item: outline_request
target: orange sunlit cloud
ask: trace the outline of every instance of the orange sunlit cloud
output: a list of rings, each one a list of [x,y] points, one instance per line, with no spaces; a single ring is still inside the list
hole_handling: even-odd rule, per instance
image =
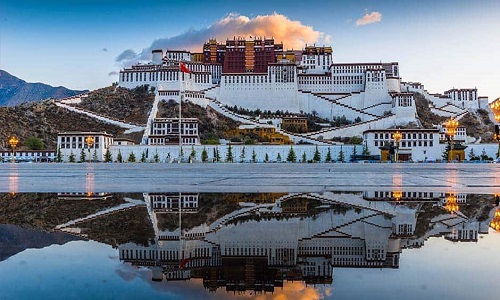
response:
[[[356,25],[359,26],[367,25],[368,24],[380,22],[382,19],[382,14],[379,12],[370,12],[372,13],[367,13],[361,18],[356,21]]]
[[[115,60],[123,65],[129,65],[138,61],[142,61],[149,60],[151,56],[151,51],[155,49],[173,49],[180,50],[184,49],[192,51],[201,51],[203,44],[211,38],[215,38],[220,42],[225,42],[227,38],[242,37],[249,39],[257,37],[262,38],[274,38],[275,42],[284,44],[284,49],[302,49],[307,44],[311,44],[319,42],[328,43],[330,42],[331,37],[317,30],[310,26],[305,25],[298,21],[291,20],[286,16],[275,12],[269,15],[260,15],[252,18],[238,14],[232,13],[205,28],[198,30],[191,30],[176,36],[165,38],[161,38],[153,41],[151,45],[138,53],[130,49],[123,51]]]

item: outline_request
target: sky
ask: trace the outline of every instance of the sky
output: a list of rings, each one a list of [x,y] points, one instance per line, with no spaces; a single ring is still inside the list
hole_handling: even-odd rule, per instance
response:
[[[500,97],[500,82],[495,74],[500,64],[500,0],[439,0],[402,1],[398,0],[322,0],[310,1],[254,0],[250,1],[150,0],[146,1],[60,0],[0,0],[0,68],[28,82],[39,82],[76,89],[97,89],[118,81],[119,70],[135,62],[149,59],[151,50],[156,48],[199,51],[204,41],[214,37],[221,41],[234,36],[259,36],[274,37],[277,42],[283,42],[285,49],[299,49],[308,44],[332,46],[334,62],[399,62],[402,81],[421,82],[430,93],[441,93],[452,88],[478,88],[479,96],[488,96],[490,101]]]

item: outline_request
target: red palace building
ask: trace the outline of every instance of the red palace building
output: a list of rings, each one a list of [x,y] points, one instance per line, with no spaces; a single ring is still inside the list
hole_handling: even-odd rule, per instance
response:
[[[223,64],[222,73],[267,73],[267,67],[269,63],[276,63],[278,56],[282,55],[283,51],[283,44],[275,44],[274,39],[270,38],[251,38],[248,40],[241,37],[226,40],[226,45],[216,43],[218,42],[214,39],[210,39],[203,47],[204,63],[219,63]]]

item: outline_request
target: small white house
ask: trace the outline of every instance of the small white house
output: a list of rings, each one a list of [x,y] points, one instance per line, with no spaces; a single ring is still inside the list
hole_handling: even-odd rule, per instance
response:
[[[66,162],[70,161],[70,155],[74,156],[75,161],[80,161],[82,150],[85,155],[85,161],[104,161],[104,156],[107,150],[113,143],[113,136],[105,132],[62,132],[58,133],[57,142],[57,148],[60,152],[62,161]]]
[[[441,158],[442,152],[439,142],[439,137],[440,133],[438,129],[381,129],[379,130],[368,130],[362,133],[364,140],[369,151],[373,154],[377,154],[381,153],[380,147],[389,146],[398,146],[398,157],[400,161],[410,161],[408,160],[418,161],[433,160]],[[394,139],[393,135],[396,131],[400,132],[402,137],[398,144]]]

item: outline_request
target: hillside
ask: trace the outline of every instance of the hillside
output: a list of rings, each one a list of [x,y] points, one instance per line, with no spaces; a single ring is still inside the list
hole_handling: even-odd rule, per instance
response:
[[[458,121],[460,125],[466,127],[467,135],[474,137],[477,139],[481,138],[481,142],[493,142],[493,138],[492,135],[494,131],[494,124],[490,119],[487,111],[480,109],[475,112],[470,112]],[[417,112],[418,116],[423,128],[433,128],[434,125],[444,124],[449,118],[436,115],[432,113],[429,107],[429,102],[421,95],[417,93],[414,94]]]
[[[154,100],[154,92],[147,85],[141,86],[131,90],[126,88],[116,87],[114,85],[90,92],[87,97],[83,99],[83,101],[75,106],[91,111],[103,116],[107,116],[130,123],[139,124],[146,124],[149,112],[151,110]]]
[[[182,108],[182,118],[197,118],[200,120],[199,127],[200,140],[204,140],[211,139],[216,137],[221,138],[228,138],[225,134],[228,130],[236,128],[239,123],[229,118],[222,115],[209,107],[205,108],[189,102],[183,103]],[[173,118],[178,117],[179,107],[178,103],[174,101],[162,102],[159,105],[157,117],[162,118]]]
[[[28,103],[12,107],[0,107],[0,139],[2,142],[0,149],[8,149],[7,141],[9,136],[13,135],[17,136],[20,141],[19,147],[22,149],[24,141],[29,137],[38,137],[43,141],[46,149],[56,149],[57,139],[57,133],[67,131],[85,131],[89,130],[96,131],[104,131],[116,135],[122,133],[125,129],[106,123],[102,122],[84,115],[66,110],[55,105],[51,100],[38,103]]]
[[[16,77],[3,70],[0,70],[0,106],[14,106],[22,103],[42,100],[50,98],[54,98],[58,99],[76,95],[87,91],[79,91],[71,90],[61,86],[57,87],[53,87],[49,85],[41,83],[28,83],[23,80]]]

